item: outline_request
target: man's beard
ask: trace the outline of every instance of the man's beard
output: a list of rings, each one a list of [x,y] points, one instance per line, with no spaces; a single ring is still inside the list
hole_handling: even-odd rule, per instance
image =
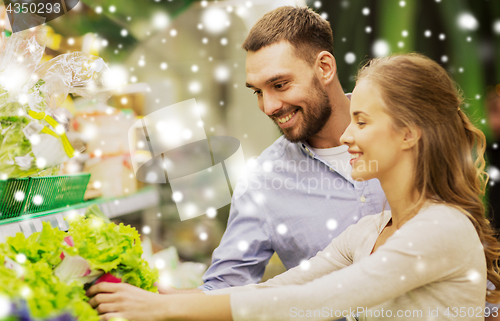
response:
[[[305,111],[301,106],[295,106],[282,114],[285,114],[291,111],[295,110],[302,115],[302,123],[296,124],[290,128],[281,129],[278,124],[276,119],[280,117],[274,117],[273,119],[281,134],[284,135],[287,140],[294,143],[307,140],[312,136],[318,133],[325,125],[331,116],[332,111],[329,98],[327,94],[320,86],[319,80],[315,77],[313,78],[311,86],[312,91],[311,95],[313,99],[306,101],[307,111]],[[298,133],[294,134],[293,131],[298,129]]]

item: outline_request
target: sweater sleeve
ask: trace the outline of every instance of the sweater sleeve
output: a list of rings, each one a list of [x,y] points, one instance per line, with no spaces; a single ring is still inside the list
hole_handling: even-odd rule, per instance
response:
[[[292,285],[260,289],[256,291],[232,292],[230,298],[233,320],[237,321],[276,320],[295,320],[292,310],[320,310],[326,307],[336,310],[355,310],[359,307],[372,307],[397,297],[424,285],[444,279],[461,271],[463,253],[479,250],[480,243],[476,232],[470,221],[461,213],[456,210],[452,215],[441,215],[420,213],[413,219],[408,222],[372,254],[344,268],[331,272],[336,265],[331,263],[318,266],[318,270],[311,266],[316,275],[321,274],[321,269],[325,267],[332,268],[326,274],[305,284],[312,277],[305,277],[305,272],[289,274],[286,278],[296,278],[300,285]],[[311,317],[307,320],[332,320],[331,314]],[[355,233],[347,233],[342,243],[355,242]],[[323,257],[316,262],[333,262]],[[333,242],[332,247],[338,247],[340,242]]]
[[[328,245],[323,251],[318,252],[315,256],[308,260],[303,262],[298,266],[287,271],[265,282],[258,284],[251,284],[239,287],[235,287],[203,292],[208,295],[220,295],[259,289],[271,288],[294,284],[299,285],[305,284],[323,276],[329,273],[343,268],[352,264],[352,254],[347,239],[351,238],[350,235],[355,227],[355,225],[351,225]]]

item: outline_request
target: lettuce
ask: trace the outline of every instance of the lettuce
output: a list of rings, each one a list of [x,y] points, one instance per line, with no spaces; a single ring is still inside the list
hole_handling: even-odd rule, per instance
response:
[[[104,219],[94,216],[87,217],[79,216],[75,216],[69,220],[69,233],[72,237],[74,242],[74,247],[65,246],[70,254],[79,255],[88,261],[92,269],[97,270],[101,270],[122,279],[122,281],[155,293],[157,289],[154,285],[158,278],[158,271],[151,269],[146,261],[141,258],[142,250],[139,234],[136,229],[121,223],[117,225],[113,223],[107,223]]]
[[[48,263],[53,267],[60,263],[61,260],[60,255],[64,237],[67,236],[65,232],[56,228],[52,228],[49,223],[43,221],[43,230],[40,232],[34,233],[26,239],[22,233],[17,233],[15,237],[10,238],[8,242],[0,245],[0,250],[14,259],[17,254],[24,254],[29,261],[33,263],[44,261]]]
[[[68,312],[81,321],[98,321],[99,318],[96,311],[87,303],[88,299],[83,288],[79,285],[75,283],[68,285],[62,282],[52,274],[52,266],[48,262],[41,260],[35,263],[31,263],[28,259],[25,263],[21,264],[23,273],[19,276],[17,271],[7,268],[3,265],[0,265],[0,293],[7,296],[14,301],[24,300],[27,304],[31,315],[36,318],[49,318],[62,313]]]
[[[0,244],[0,262],[5,263],[0,265],[0,295],[7,296],[13,302],[13,306],[25,308],[33,318],[48,320],[59,317],[71,315],[81,321],[99,321],[97,313],[88,303],[89,298],[85,294],[84,284],[75,280],[67,285],[54,274],[54,269],[62,262],[61,253],[68,255],[79,255],[88,261],[92,269],[101,270],[105,273],[110,273],[125,282],[153,292],[158,291],[154,285],[158,278],[158,270],[150,268],[146,261],[141,258],[142,250],[139,234],[136,229],[122,224],[117,225],[108,221],[97,207],[89,207],[86,216],[76,215],[67,219],[69,223],[68,233],[52,227],[49,223],[44,222],[42,231],[25,238],[23,233],[18,233],[13,237],[9,237],[6,243]],[[31,320],[13,314],[1,321]],[[63,240],[70,234],[74,245],[70,246]]]

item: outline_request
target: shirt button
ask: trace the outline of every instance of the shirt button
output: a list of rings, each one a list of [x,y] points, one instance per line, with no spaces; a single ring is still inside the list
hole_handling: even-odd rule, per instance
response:
[[[360,201],[364,203],[366,200],[365,196],[361,196],[360,199]]]

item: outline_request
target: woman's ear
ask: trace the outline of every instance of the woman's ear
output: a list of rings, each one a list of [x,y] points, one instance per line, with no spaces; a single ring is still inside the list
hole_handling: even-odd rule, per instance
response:
[[[327,51],[321,51],[317,56],[316,62],[317,62],[318,79],[324,84],[322,85],[327,85],[333,81],[336,76],[337,70],[336,63],[335,59],[331,53]]]
[[[404,133],[403,150],[407,150],[413,148],[418,142],[421,137],[421,129],[417,126],[409,126],[404,129]]]

